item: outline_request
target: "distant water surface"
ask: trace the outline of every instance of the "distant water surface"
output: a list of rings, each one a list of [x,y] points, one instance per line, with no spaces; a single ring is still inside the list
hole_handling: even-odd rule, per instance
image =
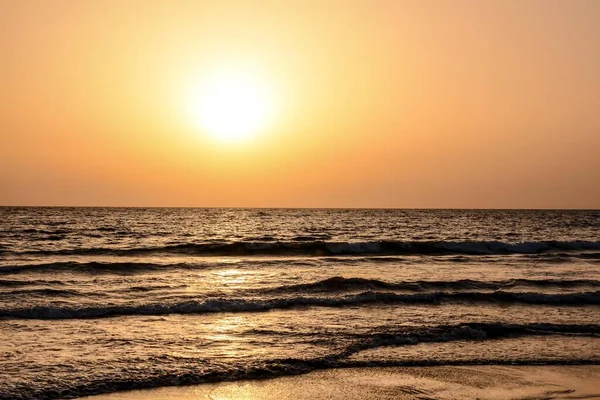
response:
[[[600,211],[208,209],[55,208],[18,208],[0,207],[0,399],[52,399],[138,388],[294,374],[322,368],[383,366],[502,364],[600,364]]]

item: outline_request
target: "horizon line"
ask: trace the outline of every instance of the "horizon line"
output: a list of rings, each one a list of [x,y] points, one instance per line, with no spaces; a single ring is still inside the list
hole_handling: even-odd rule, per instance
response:
[[[462,210],[466,211],[471,210],[479,210],[483,211],[487,210],[504,211],[600,211],[600,208],[563,208],[559,207],[531,208],[508,207],[502,208],[478,207],[293,207],[281,206],[277,207],[267,206],[114,206],[92,205],[0,205],[0,208],[106,208],[121,209],[125,208],[136,209],[265,209],[288,210],[386,210]]]

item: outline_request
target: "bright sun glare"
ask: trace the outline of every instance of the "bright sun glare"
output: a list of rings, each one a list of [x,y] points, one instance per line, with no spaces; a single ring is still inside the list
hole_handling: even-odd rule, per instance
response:
[[[247,71],[223,71],[219,73],[211,75],[193,90],[189,106],[189,112],[194,123],[205,133],[214,138],[225,141],[238,141],[250,138],[264,130],[271,123],[274,116],[274,102],[272,89],[262,77]]]

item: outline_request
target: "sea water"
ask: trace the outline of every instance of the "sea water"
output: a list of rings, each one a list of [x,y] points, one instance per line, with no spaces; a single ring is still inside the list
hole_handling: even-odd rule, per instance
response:
[[[0,207],[0,399],[54,399],[131,389],[297,374],[317,369],[344,367],[503,364],[600,364],[600,211],[253,209],[131,208],[20,208]]]

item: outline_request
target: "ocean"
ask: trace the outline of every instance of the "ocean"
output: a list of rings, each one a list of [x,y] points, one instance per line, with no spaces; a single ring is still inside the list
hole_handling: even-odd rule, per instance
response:
[[[234,209],[172,208],[35,208],[1,207],[0,212],[0,399],[60,399],[132,389],[282,376],[332,368],[398,366],[600,364],[600,211],[502,210]]]

